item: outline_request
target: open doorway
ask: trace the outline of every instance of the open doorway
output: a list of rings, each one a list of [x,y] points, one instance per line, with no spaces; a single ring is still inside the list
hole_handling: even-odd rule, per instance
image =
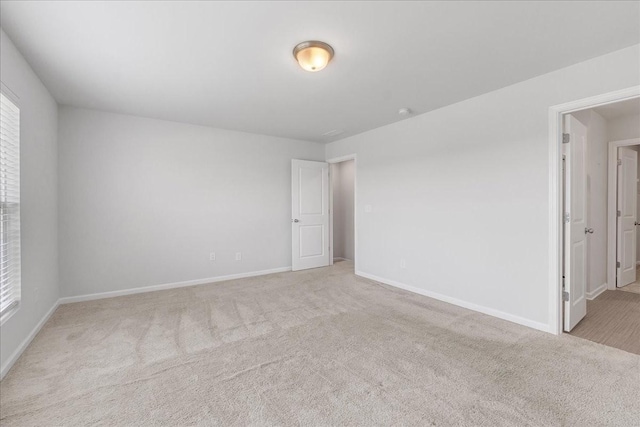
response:
[[[356,189],[357,160],[355,154],[323,162],[291,159],[291,197],[292,214],[291,218],[292,234],[292,270],[295,271],[328,266],[337,263],[353,272],[357,271],[357,230],[356,223],[357,217],[355,208],[357,196]]]
[[[355,156],[347,157],[329,161],[330,165],[331,199],[331,220],[330,225],[331,259],[334,264],[340,263],[351,270],[355,270],[356,249],[355,228],[355,193],[356,163]]]
[[[571,112],[563,117],[562,165],[563,209],[562,234],[562,274],[563,284],[562,329],[574,335],[635,353],[640,355],[640,292],[640,285],[635,281],[639,278],[637,268],[640,263],[639,237],[640,211],[638,192],[640,178],[638,164],[640,145],[640,97]]]

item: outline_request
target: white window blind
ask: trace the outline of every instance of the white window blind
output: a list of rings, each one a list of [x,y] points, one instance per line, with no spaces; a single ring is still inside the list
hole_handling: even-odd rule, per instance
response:
[[[20,117],[19,108],[5,95],[0,93],[0,250],[0,319],[4,318],[18,306],[20,299],[21,277],[20,244]]]

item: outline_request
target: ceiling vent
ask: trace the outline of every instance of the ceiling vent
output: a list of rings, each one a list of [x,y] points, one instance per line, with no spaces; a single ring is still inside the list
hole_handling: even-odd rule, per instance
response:
[[[322,136],[327,137],[333,137],[344,133],[344,130],[340,130],[336,129],[337,130],[332,130],[323,134],[322,135]]]

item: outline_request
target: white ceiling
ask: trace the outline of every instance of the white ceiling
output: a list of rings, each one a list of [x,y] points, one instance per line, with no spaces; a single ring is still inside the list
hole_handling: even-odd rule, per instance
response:
[[[1,24],[60,104],[64,104],[264,134],[325,142],[345,137],[400,120],[398,109],[405,106],[419,114],[640,42],[639,2],[226,2],[16,2],[3,0],[0,4]],[[337,56],[323,72],[304,73],[294,61],[291,51],[297,43],[310,39],[323,40],[334,47]],[[333,130],[346,131],[332,138],[321,135]]]
[[[635,98],[624,101],[609,104],[594,108],[593,110],[599,114],[605,119],[610,120],[621,117],[634,115],[636,116],[640,115],[640,98]]]

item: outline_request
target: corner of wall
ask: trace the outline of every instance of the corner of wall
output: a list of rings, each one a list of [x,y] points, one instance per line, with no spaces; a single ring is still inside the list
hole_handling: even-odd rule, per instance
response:
[[[21,200],[21,238],[22,268],[21,299],[19,309],[2,325],[0,345],[0,376],[4,377],[58,306],[60,291],[58,251],[58,163],[57,159],[58,143],[58,104],[51,94],[3,30],[0,35],[0,62],[2,81],[17,97],[20,110]]]

